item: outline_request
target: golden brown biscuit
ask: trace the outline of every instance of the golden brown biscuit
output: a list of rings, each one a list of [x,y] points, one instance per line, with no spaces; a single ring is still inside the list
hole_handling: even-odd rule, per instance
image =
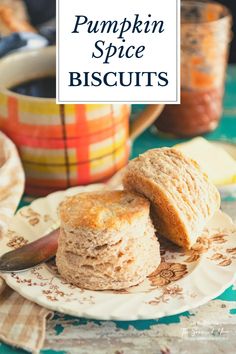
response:
[[[154,224],[158,232],[178,245],[188,249],[195,243],[198,236],[200,236],[206,223],[220,207],[220,196],[218,191],[214,185],[209,182],[208,178],[200,169],[197,163],[183,155],[182,153],[173,148],[151,149],[129,163],[123,179],[124,186],[127,190],[137,192],[148,198],[151,202],[151,213]]]
[[[81,193],[73,197],[69,197],[60,205],[59,212],[61,220],[61,229],[56,260],[59,272],[66,280],[80,287],[94,290],[115,289],[123,289],[137,284],[143,281],[145,277],[154,271],[160,263],[160,257],[159,244],[149,214],[150,205],[148,200],[133,193],[121,191],[95,192]]]

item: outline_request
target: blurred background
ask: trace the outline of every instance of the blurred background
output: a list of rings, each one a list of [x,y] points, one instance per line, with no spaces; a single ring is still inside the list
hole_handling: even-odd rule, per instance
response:
[[[132,105],[131,119],[129,105],[104,105],[98,108],[94,105],[56,105],[55,94],[55,69],[53,74],[35,81],[30,77],[18,87],[4,85],[3,74],[5,70],[0,71],[0,85],[3,89],[8,88],[8,92],[0,90],[0,128],[17,146],[26,172],[27,192],[33,195],[47,194],[51,191],[70,187],[79,184],[86,184],[108,179],[127,163],[129,157],[134,157],[148,149],[156,147],[171,146],[184,142],[194,137],[203,136],[209,141],[220,141],[228,144],[222,147],[234,155],[230,177],[220,179],[221,183],[236,184],[236,43],[236,0],[220,0],[216,2],[207,0],[181,0],[182,15],[181,30],[181,105],[166,105],[162,113],[156,109],[157,114],[153,119],[142,125],[142,129],[138,129],[138,134],[132,139],[129,128],[144,109],[144,105]],[[0,58],[5,59],[12,52],[44,47],[55,44],[55,30],[56,0],[0,0]],[[191,152],[197,150],[200,159],[204,161],[204,152],[211,148],[199,139],[191,148]],[[29,76],[28,69],[31,68],[33,78],[35,69],[45,65],[44,59],[36,65],[28,56],[29,64],[25,65],[25,73]],[[54,57],[50,54],[47,60],[50,66],[50,61],[55,64],[55,52]],[[206,167],[212,158],[208,157],[205,163]],[[212,156],[216,156],[213,150]],[[29,97],[38,98],[33,100]]]
[[[36,28],[41,28],[44,26],[49,26],[54,27],[55,25],[54,19],[56,14],[56,1],[54,0],[4,0],[0,0],[0,6],[18,7],[19,13],[14,12],[14,16],[20,19],[25,17],[22,10],[20,8],[22,4],[25,5],[28,15],[28,19],[32,26]],[[236,33],[236,0],[219,0],[219,2],[226,6],[230,9],[233,16],[234,17],[233,32]],[[234,36],[232,43],[230,54],[230,62],[236,62],[236,36]],[[0,7],[0,33],[6,33],[6,31],[2,31],[3,24],[4,20],[4,12]],[[205,0],[201,0],[204,2]]]
[[[236,33],[236,1],[234,0],[221,0],[217,1],[217,2],[222,4],[228,7],[233,17],[233,33]],[[234,34],[233,38],[230,53],[229,61],[233,63],[233,62],[236,63],[236,37]],[[207,2],[207,0],[202,0],[202,2]]]
[[[53,20],[56,14],[56,0],[36,0],[38,1],[32,0],[0,0],[0,5],[17,7],[19,3],[23,3],[27,10],[29,18],[30,23],[36,28],[45,25],[50,26],[48,25],[54,26]],[[232,14],[234,18],[233,32],[236,33],[236,23],[235,19],[236,15],[236,0],[219,0],[219,2],[226,6],[230,9]],[[230,62],[236,62],[236,37],[234,36],[232,43],[230,54]],[[2,11],[0,8],[0,22],[2,22],[1,15]],[[19,12],[19,19],[22,15],[22,11]],[[13,14],[18,18],[18,13]],[[0,24],[0,29],[2,27]]]

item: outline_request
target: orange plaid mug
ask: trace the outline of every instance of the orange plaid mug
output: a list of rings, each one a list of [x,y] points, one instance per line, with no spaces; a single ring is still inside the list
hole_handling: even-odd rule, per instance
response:
[[[53,191],[67,188],[73,186],[87,184],[106,180],[127,163],[130,149],[130,143],[154,121],[162,110],[163,106],[159,105],[149,105],[133,123],[129,130],[130,105],[124,104],[105,104],[57,105],[55,98],[42,98],[23,95],[12,92],[9,88],[24,82],[39,78],[50,76],[55,76],[55,47],[49,47],[43,49],[9,55],[0,61],[0,130],[4,131],[15,143],[19,150],[26,175],[26,192],[32,195],[45,195]]]

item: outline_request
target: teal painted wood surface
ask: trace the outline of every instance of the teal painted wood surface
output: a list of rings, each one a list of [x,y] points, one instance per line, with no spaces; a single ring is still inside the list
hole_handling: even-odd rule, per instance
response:
[[[216,299],[197,309],[177,315],[166,317],[157,320],[120,322],[96,321],[56,314],[52,320],[48,321],[45,348],[41,352],[45,354],[80,353],[97,353],[101,354],[108,353],[120,354],[133,353],[166,353],[197,352],[202,354],[207,353],[235,353],[236,341],[236,287],[234,284]],[[227,75],[226,92],[224,102],[224,113],[218,128],[213,132],[205,136],[210,140],[222,140],[236,143],[236,66],[229,66]],[[132,151],[132,158],[150,148],[165,146],[171,146],[183,140],[179,139],[168,139],[155,134],[149,129],[135,141]],[[236,199],[232,196],[224,205],[236,220]],[[2,343],[0,347],[0,353],[9,354],[24,353],[24,351],[12,348]],[[133,105],[133,116],[143,109],[143,105]]]

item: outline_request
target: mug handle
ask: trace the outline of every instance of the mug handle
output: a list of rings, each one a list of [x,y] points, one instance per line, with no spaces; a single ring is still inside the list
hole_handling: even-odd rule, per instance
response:
[[[142,133],[157,119],[162,112],[164,108],[164,104],[150,104],[145,108],[131,124],[130,129],[130,139],[132,143],[141,133]]]

